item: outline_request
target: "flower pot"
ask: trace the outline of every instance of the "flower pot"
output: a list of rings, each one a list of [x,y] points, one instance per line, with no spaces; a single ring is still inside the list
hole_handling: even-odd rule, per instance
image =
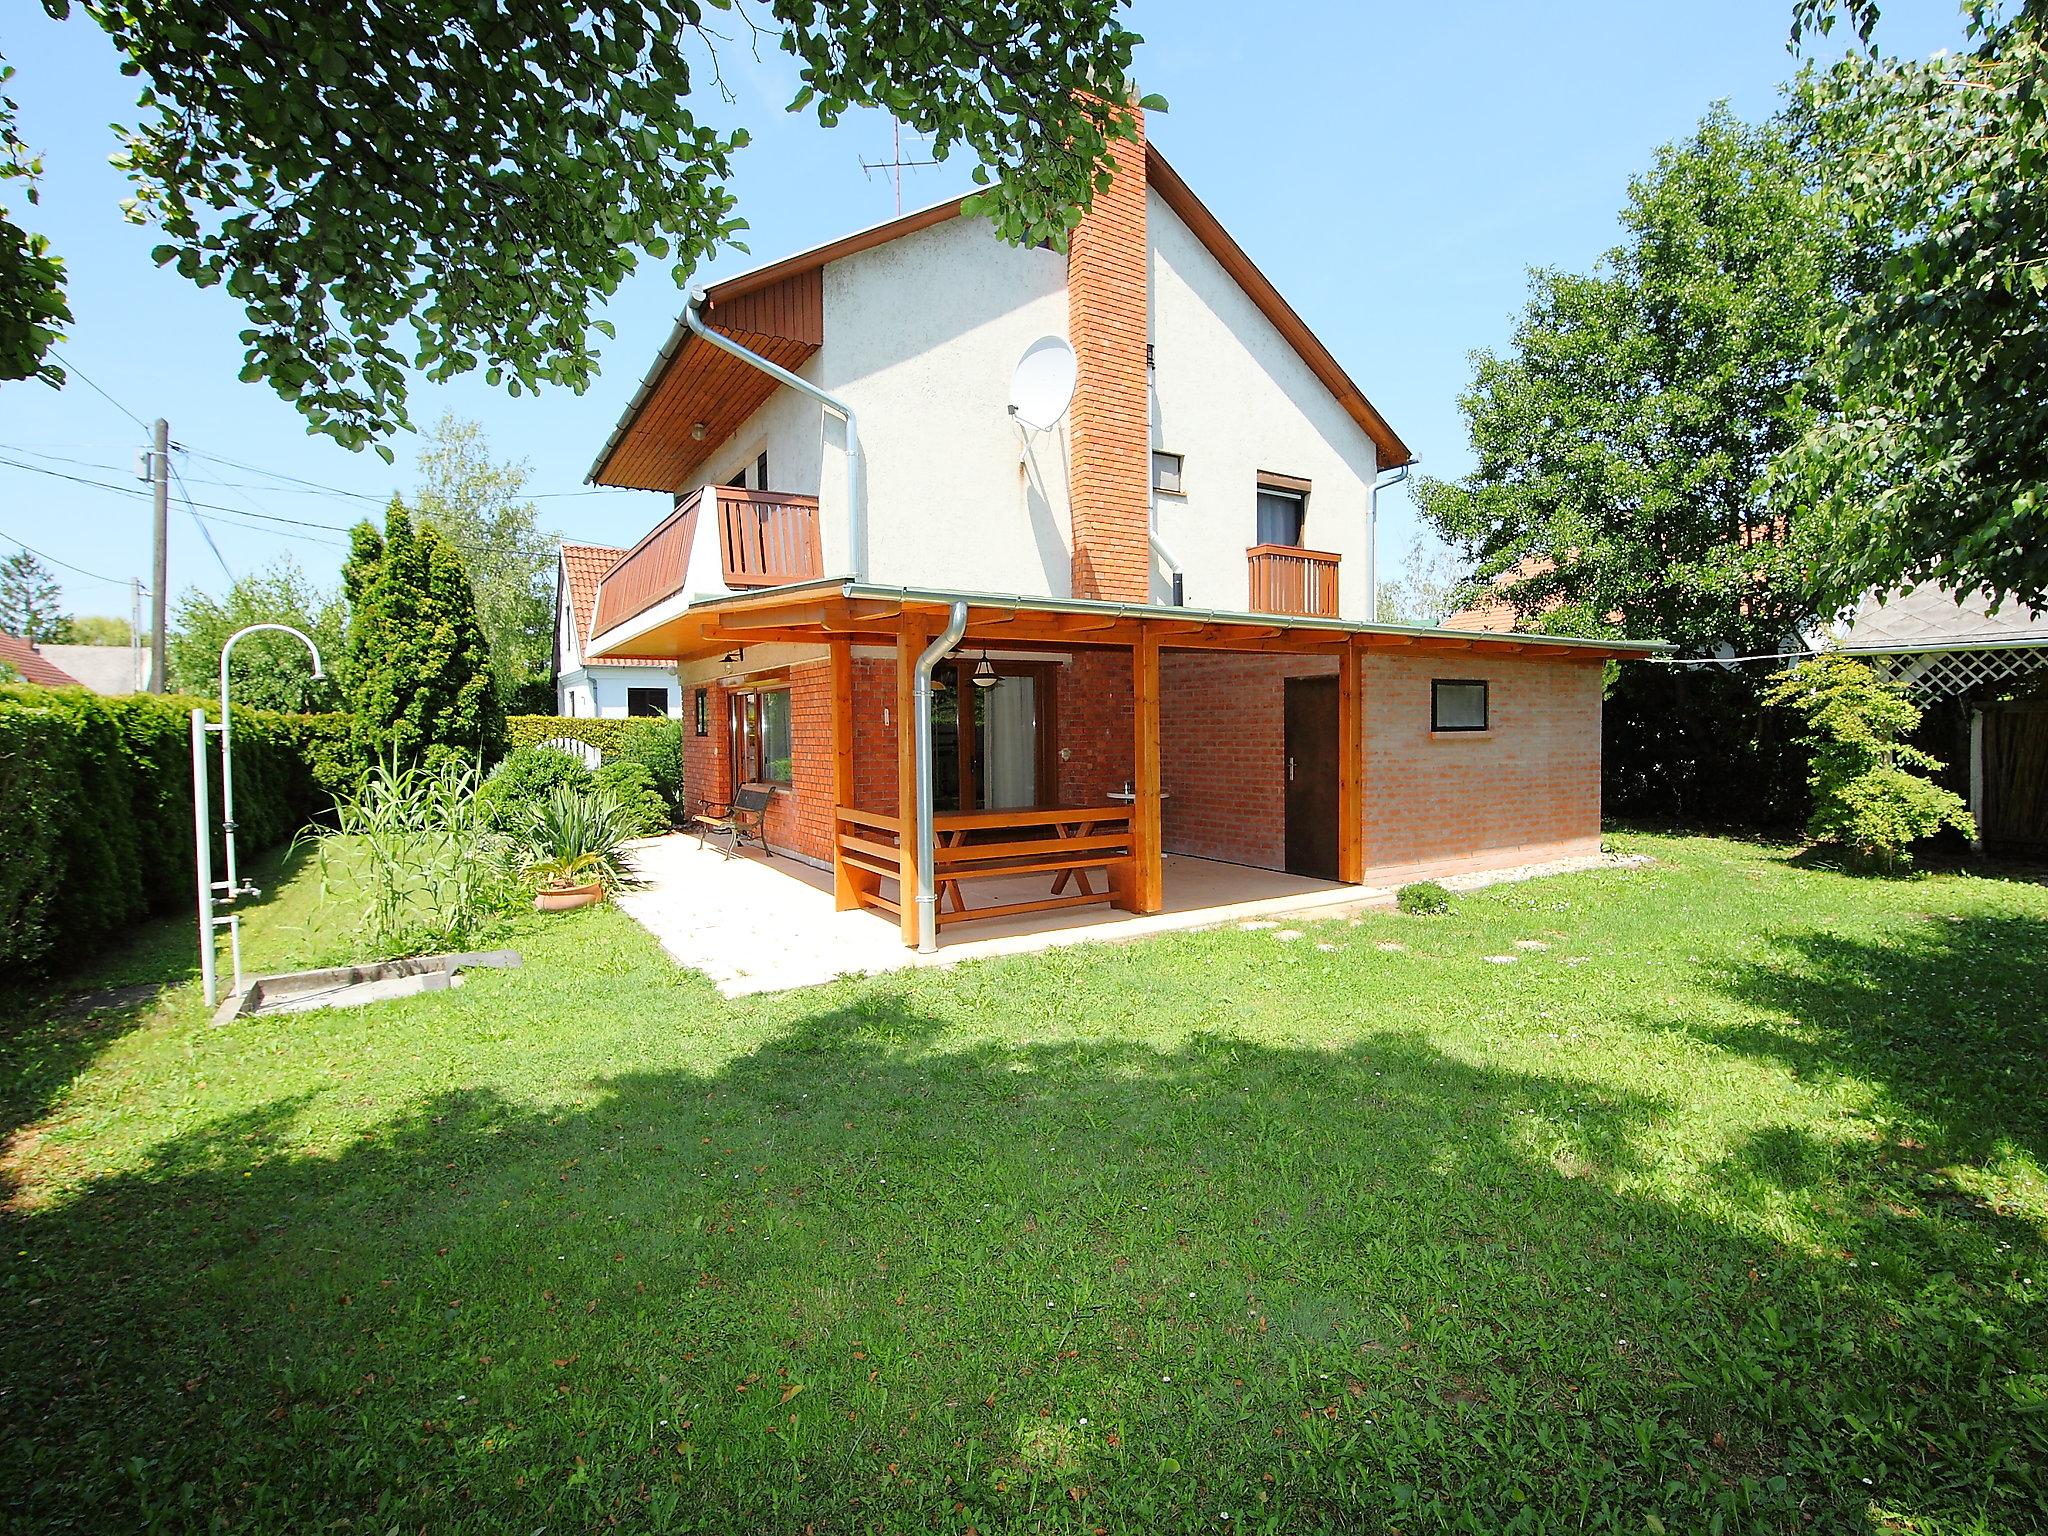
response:
[[[538,891],[534,899],[535,909],[546,912],[575,910],[595,903],[602,899],[603,889],[599,882],[591,882],[583,885],[559,887],[545,887]]]

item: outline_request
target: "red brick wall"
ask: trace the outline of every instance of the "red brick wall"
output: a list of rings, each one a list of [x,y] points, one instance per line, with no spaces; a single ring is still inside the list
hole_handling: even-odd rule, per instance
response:
[[[855,753],[854,803],[861,809],[894,816],[899,810],[897,743],[894,719],[896,691],[894,658],[853,658],[854,691]]]
[[[769,840],[775,848],[829,863],[831,856],[832,818],[832,767],[830,665],[825,660],[791,668],[790,679],[793,760],[791,787],[772,796],[767,822]]]
[[[1600,831],[1601,666],[1596,662],[1490,658],[1475,650],[1446,657],[1367,654],[1365,661],[1365,858],[1367,883],[1384,885],[1435,875],[1597,853]],[[1488,680],[1491,728],[1487,732],[1431,735],[1430,684],[1433,677]]]
[[[1161,657],[1162,788],[1169,794],[1162,807],[1162,836],[1164,851],[1275,869],[1285,867],[1284,695],[1286,677],[1334,673],[1335,659],[1250,653],[1167,651]]]
[[[1108,191],[1096,193],[1092,209],[1071,235],[1068,270],[1069,336],[1077,354],[1078,378],[1071,414],[1071,464],[1072,592],[1078,597],[1144,602],[1150,599],[1150,558],[1147,538],[1150,488],[1148,379],[1145,358],[1148,330],[1147,188],[1142,112],[1138,113],[1138,142],[1115,141],[1112,151],[1116,167]]]
[[[793,744],[792,787],[774,792],[767,813],[767,834],[772,847],[829,862],[831,850],[830,664],[821,662],[794,667],[790,674]],[[684,779],[686,792],[693,809],[699,801],[726,801],[733,791],[729,691],[714,685],[708,687],[709,735],[694,735],[694,688],[684,689]]]
[[[685,687],[683,703],[684,733],[683,747],[685,795],[693,812],[700,802],[727,800],[731,792],[729,719],[727,693],[713,684],[707,688],[708,735],[700,737],[695,734],[695,687]]]
[[[1070,664],[1058,669],[1056,688],[1057,795],[1061,805],[1100,805],[1109,791],[1122,790],[1135,774],[1133,664],[1128,650],[1077,650]]]

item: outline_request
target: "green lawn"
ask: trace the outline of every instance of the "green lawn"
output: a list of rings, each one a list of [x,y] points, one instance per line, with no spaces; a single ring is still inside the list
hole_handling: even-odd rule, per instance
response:
[[[2048,1179],[2048,889],[1970,877],[1856,880],[1755,843],[1629,836],[1655,863],[1463,897],[1453,915],[1163,938],[728,1003],[609,909],[516,926],[527,967],[373,1010],[208,1027],[179,928],[146,935],[90,979],[181,978],[163,1005],[82,1023],[19,1001],[0,1038],[8,1146],[0,1275],[0,1511],[17,1530],[949,1532],[1231,1530],[2001,1531],[2048,1526]],[[304,865],[250,924],[251,968],[337,957],[346,937]]]

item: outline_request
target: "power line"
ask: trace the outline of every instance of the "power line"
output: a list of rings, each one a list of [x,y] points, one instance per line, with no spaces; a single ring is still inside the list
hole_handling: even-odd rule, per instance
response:
[[[58,360],[68,373],[75,374],[89,386],[145,432],[152,430],[146,422],[96,382],[66,356],[60,356]]]
[[[133,578],[115,578],[79,567],[27,544],[0,530],[0,538],[15,544],[24,551],[41,560],[47,561],[79,575],[123,587],[129,587]]]
[[[185,494],[188,509],[204,508],[212,512],[234,514],[239,517],[257,517],[267,522],[344,534],[352,533],[352,525],[337,525],[255,510],[247,510],[194,499]],[[145,497],[146,491],[1,457],[0,466],[41,474],[131,497]],[[454,539],[443,533],[443,537],[460,549],[473,554],[513,553],[533,557],[548,557],[556,554],[555,546],[514,546],[507,552]],[[272,531],[246,523],[239,523],[256,531]],[[229,521],[233,519],[214,518],[207,521]],[[326,543],[330,541],[312,539],[308,542]]]
[[[166,457],[166,463],[172,477],[177,483],[180,496],[200,533],[231,583],[235,580],[234,574],[197,510],[176,465]]]

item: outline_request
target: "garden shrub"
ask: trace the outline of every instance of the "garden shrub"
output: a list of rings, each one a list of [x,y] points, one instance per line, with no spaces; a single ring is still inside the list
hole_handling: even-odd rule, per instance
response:
[[[1799,712],[1806,720],[1813,808],[1806,828],[1813,839],[1840,845],[1855,865],[1892,870],[1911,864],[1910,845],[1949,827],[1974,836],[1974,826],[1963,798],[1912,770],[1938,771],[1943,765],[1930,754],[1905,743],[1922,718],[1902,684],[1882,678],[1865,663],[1825,654],[1791,668],[1764,694],[1767,702]]]
[[[538,746],[522,746],[507,754],[477,790],[478,810],[487,826],[502,832],[522,832],[536,807],[558,786],[587,791],[593,783],[591,771],[578,759],[558,749]]]
[[[629,829],[625,835],[632,837],[652,836],[668,831],[671,825],[671,802],[658,791],[653,775],[643,763],[622,757],[601,765],[594,773],[594,787],[617,803],[622,824]]]
[[[1439,915],[1449,912],[1452,902],[1451,895],[1446,888],[1435,882],[1424,881],[1411,883],[1400,888],[1397,894],[1397,906],[1400,911],[1412,915]]]
[[[581,741],[595,747],[607,758],[619,752],[637,728],[660,723],[646,718],[599,718],[538,715],[507,716],[505,723],[507,748],[514,750],[523,746],[534,746],[551,739],[564,738]]]
[[[628,722],[630,729],[623,734],[618,749],[607,757],[641,764],[647,769],[654,788],[661,794],[673,814],[680,815],[684,807],[683,772],[683,726],[681,721],[642,717]]]
[[[191,903],[194,883],[189,712],[205,701],[179,696],[100,697],[77,689],[46,689],[22,685],[0,689],[0,848],[0,974],[46,966],[56,955],[75,959],[136,920]],[[236,709],[234,736],[238,845],[245,859],[283,840],[333,804],[309,756],[312,741],[331,737],[335,727],[319,718]],[[214,807],[220,806],[216,751],[209,754]]]

